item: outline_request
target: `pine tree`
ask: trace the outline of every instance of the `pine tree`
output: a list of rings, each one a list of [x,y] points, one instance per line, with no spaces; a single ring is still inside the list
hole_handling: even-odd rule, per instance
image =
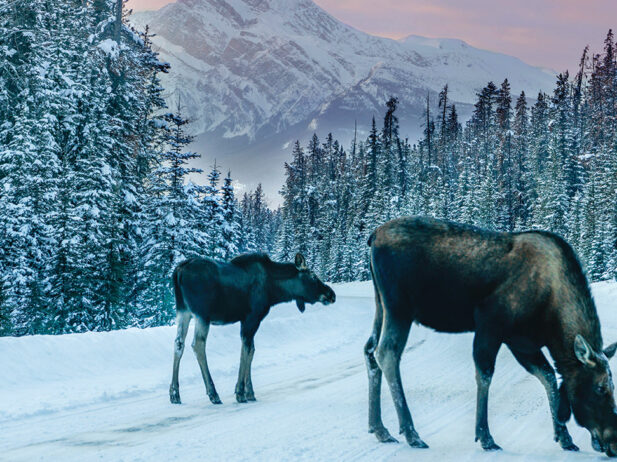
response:
[[[188,258],[200,255],[207,241],[201,222],[203,216],[198,195],[194,187],[188,184],[188,176],[202,171],[189,165],[190,161],[199,157],[196,153],[184,150],[194,139],[184,132],[189,121],[183,117],[179,110],[175,113],[169,113],[164,116],[165,135],[163,139],[165,148],[159,155],[160,164],[152,171],[148,193],[150,197],[147,208],[150,212],[146,226],[145,238],[142,244],[141,259],[144,269],[140,288],[143,292],[140,309],[137,316],[141,325],[150,324],[158,325],[167,323],[173,319],[173,295],[169,288],[172,273],[177,264]]]
[[[229,260],[235,256],[238,252],[238,238],[239,230],[237,208],[237,202],[235,198],[230,170],[224,180],[224,184],[221,191],[222,197],[222,202],[221,206],[223,218],[222,234],[224,247],[223,252],[223,259]]]
[[[512,100],[510,90],[510,84],[506,78],[502,84],[497,94],[495,115],[496,121],[498,142],[497,157],[498,178],[499,186],[498,213],[498,229],[505,231],[513,231],[515,224],[514,205],[515,197],[514,184],[512,180],[512,166],[513,160],[512,145],[511,114],[511,104]]]
[[[525,93],[521,92],[516,102],[513,126],[513,163],[512,180],[514,197],[513,198],[513,207],[514,227],[519,230],[528,228],[530,219],[531,209],[531,187],[532,183],[531,172],[531,167],[529,157],[529,123],[527,102]]]
[[[379,183],[378,196],[373,199],[380,202],[383,208],[382,220],[387,221],[397,215],[399,198],[401,197],[401,192],[398,187],[403,181],[399,171],[398,170],[404,156],[403,154],[399,136],[399,125],[398,118],[395,114],[398,103],[397,98],[391,97],[386,104],[387,109],[384,118],[383,128],[381,134],[381,150],[379,154],[378,168],[379,170],[378,179]]]
[[[379,183],[380,171],[380,162],[382,149],[381,142],[376,126],[375,118],[373,116],[371,130],[366,145],[367,152],[366,155],[367,159],[366,172],[364,176],[362,187],[363,191],[363,203],[366,208],[364,213],[366,217],[366,230],[370,233],[377,226],[382,223],[382,217],[384,212],[383,195],[383,191]]]

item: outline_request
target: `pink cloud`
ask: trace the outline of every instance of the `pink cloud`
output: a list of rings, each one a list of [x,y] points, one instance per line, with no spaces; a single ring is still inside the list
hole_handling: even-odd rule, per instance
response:
[[[173,2],[169,0],[129,0],[128,7],[137,10],[156,10],[169,3]]]
[[[460,38],[475,46],[514,55],[532,64],[561,70],[575,67],[585,45],[589,44],[595,49],[599,49],[609,28],[617,26],[617,0],[518,0],[514,2],[488,0],[381,0],[377,6],[373,0],[314,0],[323,8],[344,22],[373,34],[399,38],[412,33],[432,37],[449,37]]]

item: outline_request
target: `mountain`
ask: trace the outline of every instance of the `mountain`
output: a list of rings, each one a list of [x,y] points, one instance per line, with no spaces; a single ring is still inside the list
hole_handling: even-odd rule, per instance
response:
[[[533,97],[540,90],[548,91],[553,87],[555,76],[553,72],[531,66],[514,57],[475,48],[458,39],[433,39],[411,36],[398,41],[366,34],[338,21],[310,0],[180,0],[157,11],[134,14],[132,21],[140,28],[149,25],[162,58],[172,64],[172,70],[163,80],[170,106],[174,108],[179,104],[192,121],[192,132],[197,135],[195,148],[204,154],[204,168],[213,163],[214,157],[225,169],[231,168],[235,178],[250,188],[262,181],[271,201],[278,202],[276,194],[282,182],[284,161],[290,158],[291,143],[297,139],[306,140],[315,131],[322,137],[331,132],[343,142],[351,139],[356,121],[361,132],[366,130],[373,114],[381,122],[385,101],[392,95],[400,99],[398,114],[401,122],[401,133],[417,138],[421,132],[423,106],[428,92],[435,103],[437,94],[445,84],[449,84],[450,96],[462,115],[469,114],[476,92],[490,80],[500,83],[507,76],[515,93],[524,90]]]

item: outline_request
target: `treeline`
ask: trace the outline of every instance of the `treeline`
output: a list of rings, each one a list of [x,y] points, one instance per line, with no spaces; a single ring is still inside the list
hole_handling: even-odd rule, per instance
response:
[[[459,122],[455,105],[450,103],[447,85],[437,96],[434,107],[427,95],[423,139],[413,146],[399,134],[396,97],[388,101],[385,116],[379,130],[374,118],[368,139],[355,141],[347,151],[329,135],[323,143],[315,136],[305,149],[296,142],[292,160],[286,167],[287,178],[283,191],[282,221],[277,243],[278,258],[289,259],[296,248],[305,251],[321,276],[330,281],[348,281],[369,278],[367,263],[367,239],[375,227],[394,217],[413,214],[431,215],[502,231],[545,229],[561,234],[575,247],[592,280],[615,278],[617,267],[617,70],[614,34],[609,30],[602,54],[591,55],[585,48],[576,74],[571,78],[567,72],[558,75],[553,94],[540,93],[531,102],[524,93],[513,97],[507,80],[498,86],[491,82],[478,93],[472,117],[463,127]]]
[[[176,263],[190,256],[203,255],[226,259],[239,252],[273,246],[262,232],[262,222],[276,223],[266,206],[260,189],[237,203],[230,174],[223,178],[216,164],[199,185],[187,180],[202,177],[189,163],[199,155],[185,151],[192,138],[185,133],[186,121],[178,112],[167,111],[158,75],[169,70],[152,49],[149,32],[138,33],[128,25],[123,0],[0,0],[0,335],[77,332],[169,323],[174,315],[170,275]]]
[[[490,83],[479,92],[472,118],[462,126],[446,86],[440,94],[427,96],[423,139],[413,145],[399,134],[396,98],[389,99],[383,121],[373,121],[369,136],[346,149],[330,135],[322,142],[315,136],[305,148],[296,142],[282,191],[283,205],[276,211],[269,210],[261,187],[236,199],[231,174],[222,174],[216,163],[205,175],[191,164],[198,155],[186,149],[192,140],[180,110],[167,109],[158,75],[170,71],[153,50],[149,31],[138,33],[128,25],[123,0],[0,0],[0,335],[79,332],[171,323],[174,313],[170,276],[177,262],[196,255],[226,259],[243,252],[264,251],[289,262],[301,250],[323,278],[333,282],[369,279],[366,240],[375,227],[400,215],[429,214],[499,230],[548,229],[563,235],[575,246],[593,280],[613,278],[617,270],[617,71],[613,33],[608,32],[603,53],[594,56],[585,50],[576,75],[559,74],[553,94],[540,93],[532,102],[523,94],[513,97],[507,80],[499,86]]]

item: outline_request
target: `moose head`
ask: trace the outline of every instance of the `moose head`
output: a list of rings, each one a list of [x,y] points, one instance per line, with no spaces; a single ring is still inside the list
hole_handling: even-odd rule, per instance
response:
[[[581,335],[576,335],[574,342],[574,352],[579,364],[568,378],[564,376],[564,383],[561,389],[561,412],[566,414],[561,416],[569,419],[569,408],[571,408],[577,423],[590,431],[592,438],[592,444],[595,450],[603,452],[612,457],[617,456],[617,410],[614,397],[614,386],[608,360],[615,355],[617,348],[617,342],[601,351],[595,351]]]
[[[289,283],[290,291],[296,301],[297,306],[300,312],[305,312],[305,302],[310,304],[318,302],[327,305],[335,302],[336,298],[334,291],[327,285],[322,282],[308,267],[305,259],[303,255],[298,253],[295,258],[295,266],[297,270],[297,274]]]

